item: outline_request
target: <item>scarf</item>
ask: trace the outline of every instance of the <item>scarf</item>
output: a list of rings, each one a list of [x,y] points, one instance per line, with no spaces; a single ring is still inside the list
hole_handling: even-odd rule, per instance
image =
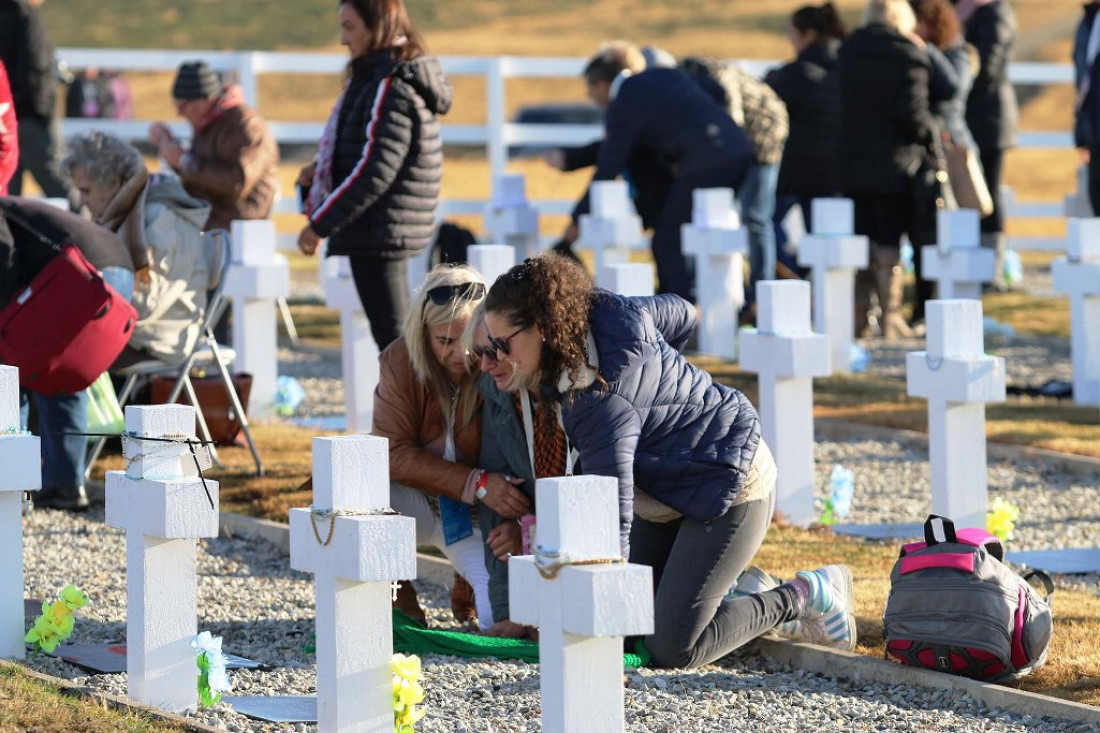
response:
[[[145,239],[143,215],[145,195],[148,189],[149,176],[146,170],[143,166],[133,177],[123,182],[119,189],[108,203],[104,211],[96,222],[118,234],[130,253],[135,273],[149,266],[148,248]]]
[[[970,18],[979,8],[997,1],[998,0],[958,0],[955,7],[956,13],[960,21],[965,24]]]
[[[200,132],[211,124],[223,114],[242,105],[244,101],[243,89],[238,85],[234,84],[226,87],[214,98],[212,106],[195,127],[196,132]]]
[[[303,214],[311,218],[314,212],[318,210],[333,190],[332,170],[336,140],[339,129],[340,112],[351,82],[350,78],[335,103],[326,122],[318,148],[313,179],[306,199],[303,203]],[[391,48],[373,52],[371,54],[393,53],[392,49],[406,45],[408,40],[406,36],[402,35],[395,38]],[[353,67],[362,57],[358,57],[351,62]]]
[[[332,170],[336,139],[338,131],[340,112],[349,86],[345,86],[335,103],[323,131],[322,136],[319,142],[313,179],[306,199],[303,203],[304,209],[303,213],[309,218],[319,208],[333,189]]]

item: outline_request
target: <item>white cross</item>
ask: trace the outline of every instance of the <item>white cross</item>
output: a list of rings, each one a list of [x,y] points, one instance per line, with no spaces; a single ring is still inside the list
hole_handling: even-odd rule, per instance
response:
[[[629,189],[625,181],[598,181],[592,183],[589,189],[590,213],[579,216],[579,232],[578,245],[593,250],[597,283],[605,282],[604,269],[607,265],[628,263],[628,250],[642,248],[644,244],[641,221],[629,196]]]
[[[22,500],[23,491],[37,491],[41,486],[41,459],[40,438],[21,434],[20,399],[18,369],[12,366],[0,366],[0,466],[4,467],[0,475],[0,587],[7,589],[0,601],[0,657],[22,659],[26,648],[23,639],[25,630],[23,594],[24,584],[23,553]]]
[[[811,267],[813,288],[813,314],[814,332],[828,336],[833,373],[850,373],[848,355],[854,340],[854,282],[856,270],[868,268],[869,242],[867,237],[854,234],[854,205],[850,199],[820,198],[812,201],[812,217],[815,233],[804,235],[800,241],[798,259],[800,265]]]
[[[127,672],[129,696],[138,702],[177,712],[197,707],[196,656],[189,643],[197,633],[196,600],[196,539],[218,536],[218,482],[207,479],[204,488],[193,455],[185,443],[124,439],[125,471],[108,471],[106,478],[106,523],[127,532]],[[195,412],[192,406],[174,405],[125,407],[126,434],[150,438],[195,438]]]
[[[314,574],[316,599],[315,628],[316,639],[318,731],[322,733],[389,732],[393,730],[391,582],[416,576],[415,519],[386,513],[389,504],[388,441],[378,437],[361,435],[313,439],[313,507],[290,510],[290,546],[291,568]]]
[[[980,247],[980,214],[976,210],[960,209],[956,210],[942,210],[937,212],[937,244],[922,247],[921,279],[937,281],[937,297],[942,300],[959,299],[979,299],[981,294],[981,285],[994,279],[995,253],[992,249]]]
[[[685,255],[695,257],[696,296],[702,313],[702,319],[699,330],[699,349],[701,353],[732,359],[737,355],[736,343],[738,314],[745,301],[743,259],[748,252],[747,231],[741,227],[740,218],[734,204],[733,189],[715,189],[696,189],[693,194],[693,222],[682,225],[682,248]]]
[[[1004,358],[984,355],[982,308],[981,300],[933,300],[926,305],[927,350],[907,354],[907,390],[909,395],[927,399],[932,498],[932,512],[953,519],[957,527],[985,527],[987,504],[987,462],[985,424],[985,403],[1004,402],[1006,395]]]
[[[1100,405],[1100,218],[1070,219],[1068,226],[1068,257],[1055,260],[1052,265],[1053,283],[1056,290],[1069,296],[1071,311],[1071,350],[1073,363],[1074,401],[1080,405]]]
[[[379,380],[379,351],[364,313],[357,289],[351,275],[349,258],[343,256],[325,257],[320,268],[326,307],[340,312],[341,340],[341,356],[346,416],[346,430],[350,433],[365,433],[372,429],[373,395]]]
[[[814,472],[813,377],[829,376],[830,372],[829,342],[825,336],[813,333],[810,327],[810,284],[803,280],[757,282],[758,329],[743,331],[741,338],[740,368],[759,374],[759,406],[764,440],[773,452],[778,467],[776,507],[792,525],[807,526],[814,520]]]
[[[498,244],[480,244],[468,246],[467,250],[468,264],[476,270],[481,273],[487,285],[491,287],[498,277],[506,272],[516,264],[516,249],[510,245]]]
[[[535,555],[509,558],[509,599],[512,621],[538,626],[543,730],[549,733],[612,732],[624,730],[622,636],[652,634],[654,609],[651,567],[632,564],[588,564],[563,566],[554,578],[543,578],[538,569]],[[608,559],[620,557],[618,486],[615,478],[595,476],[576,476],[538,480],[536,490],[538,524],[536,542],[542,553],[557,553],[559,561],[571,562]]]
[[[519,259],[538,256],[539,250],[539,228],[538,211],[528,203],[525,192],[525,180],[523,174],[506,174],[495,178],[491,200],[485,210],[484,218],[485,228],[492,241],[513,247]]]
[[[603,280],[597,284],[602,288],[626,296],[653,296],[655,292],[653,266],[647,263],[620,263],[606,265],[602,272]]]
[[[253,375],[249,406],[250,414],[260,419],[273,417],[278,378],[276,301],[289,295],[289,267],[287,259],[276,251],[275,223],[270,220],[234,220],[231,225],[231,263],[225,275],[224,293],[232,298],[233,316],[233,339],[237,369]]]

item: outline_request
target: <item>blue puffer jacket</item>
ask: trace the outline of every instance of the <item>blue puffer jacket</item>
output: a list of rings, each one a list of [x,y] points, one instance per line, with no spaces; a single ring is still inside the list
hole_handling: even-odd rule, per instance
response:
[[[708,373],[692,365],[679,352],[695,326],[695,308],[675,294],[633,299],[597,290],[591,311],[590,326],[598,358],[598,370],[608,387],[597,384],[565,394],[562,417],[567,435],[578,452],[585,473],[617,477],[619,482],[621,539],[624,556],[629,556],[629,535],[633,517],[634,486],[692,519],[707,522],[725,514],[740,491],[761,438],[759,416],[747,398],[738,391],[714,382]]]

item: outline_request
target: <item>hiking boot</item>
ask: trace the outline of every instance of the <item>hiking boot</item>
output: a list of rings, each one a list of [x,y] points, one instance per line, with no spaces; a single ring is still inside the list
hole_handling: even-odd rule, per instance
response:
[[[474,592],[472,586],[460,575],[456,572],[454,576],[454,581],[451,594],[451,607],[455,620],[461,623],[465,623],[477,618],[477,612],[474,600]]]
[[[850,651],[854,650],[856,642],[856,623],[852,612],[853,602],[852,579],[851,569],[844,565],[829,565],[814,571],[801,571],[796,574],[810,585],[810,597],[802,614],[798,620],[802,627],[799,640],[824,646]]]

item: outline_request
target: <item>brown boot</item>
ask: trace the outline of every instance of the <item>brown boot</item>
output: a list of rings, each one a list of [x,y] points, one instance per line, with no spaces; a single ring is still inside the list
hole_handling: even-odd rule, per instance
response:
[[[425,627],[428,625],[425,614],[419,603],[415,589],[410,581],[399,581],[395,600],[392,605]]]
[[[454,581],[451,594],[451,607],[455,620],[462,624],[477,618],[477,612],[474,600],[474,592],[472,586],[461,576],[456,572],[454,576]]]

